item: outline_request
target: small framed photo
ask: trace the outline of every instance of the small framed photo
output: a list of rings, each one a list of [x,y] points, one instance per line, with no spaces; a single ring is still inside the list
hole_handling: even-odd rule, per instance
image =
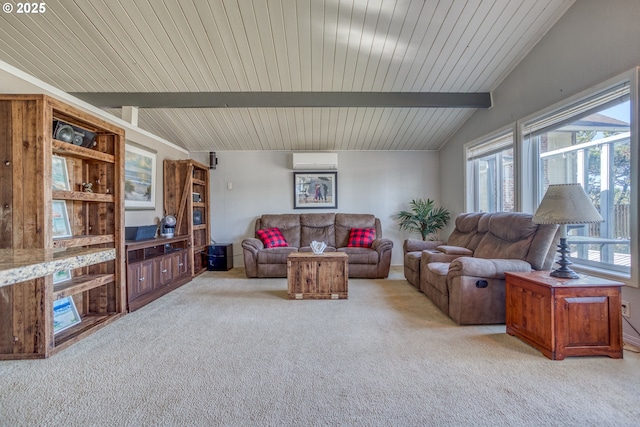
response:
[[[60,270],[53,273],[53,283],[55,284],[67,281],[72,279],[72,277],[71,270],[67,269],[63,270]]]
[[[71,229],[66,206],[66,202],[62,200],[52,200],[52,220],[53,224],[52,231],[52,235],[53,239],[60,238],[72,237]]]
[[[294,172],[294,209],[329,208],[337,209],[337,172],[310,172],[308,173]]]
[[[53,155],[52,158],[52,190],[63,190],[68,191],[70,190],[70,186],[68,173],[66,159],[63,157]]]
[[[72,297],[68,296],[54,301],[53,304],[54,332],[56,334],[75,325],[80,323],[81,319]]]

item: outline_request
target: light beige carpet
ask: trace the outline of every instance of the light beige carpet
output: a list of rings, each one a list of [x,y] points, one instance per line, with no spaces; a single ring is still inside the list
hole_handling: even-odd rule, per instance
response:
[[[623,360],[595,357],[551,361],[518,339],[506,335],[504,325],[459,327],[442,314],[424,296],[406,282],[397,268],[388,280],[350,279],[348,300],[292,301],[286,299],[286,279],[247,280],[241,268],[226,272],[210,272],[46,360],[0,362],[0,426],[302,426],[466,426],[470,425],[545,426],[631,426],[640,424],[640,356],[626,351]]]

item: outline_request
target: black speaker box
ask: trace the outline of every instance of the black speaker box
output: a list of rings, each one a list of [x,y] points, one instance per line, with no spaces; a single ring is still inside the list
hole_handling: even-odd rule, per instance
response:
[[[193,224],[196,225],[201,225],[202,223],[202,216],[201,212],[197,211],[194,211],[193,214]]]
[[[218,162],[215,152],[210,152],[209,155],[209,168],[212,169],[216,169]]]
[[[96,136],[95,133],[79,128],[58,120],[53,121],[53,138],[57,139],[57,140],[88,148],[92,148],[96,145],[95,140]]]

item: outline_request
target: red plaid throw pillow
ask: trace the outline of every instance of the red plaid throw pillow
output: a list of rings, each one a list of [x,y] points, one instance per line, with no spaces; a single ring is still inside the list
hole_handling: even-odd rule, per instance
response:
[[[279,247],[284,247],[289,246],[286,240],[278,228],[270,228],[268,229],[261,229],[256,232],[258,238],[262,241],[266,248]]]
[[[350,234],[348,243],[347,247],[371,247],[372,243],[375,238],[375,229],[371,228],[350,228]]]

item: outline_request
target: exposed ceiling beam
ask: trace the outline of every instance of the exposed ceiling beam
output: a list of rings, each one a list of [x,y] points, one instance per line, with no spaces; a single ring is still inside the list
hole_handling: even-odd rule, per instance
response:
[[[70,94],[101,108],[119,108],[123,106],[135,106],[141,108],[230,108],[327,107],[371,107],[412,108],[490,108],[492,104],[491,93],[387,92],[169,92],[147,93],[119,93],[77,92]]]

